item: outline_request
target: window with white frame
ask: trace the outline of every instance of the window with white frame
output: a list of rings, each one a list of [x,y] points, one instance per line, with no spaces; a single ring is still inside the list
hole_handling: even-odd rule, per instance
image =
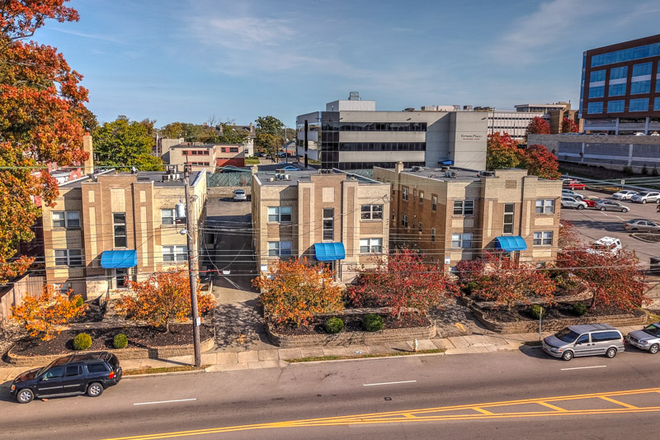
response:
[[[431,228],[431,241],[434,242],[435,242],[436,238],[436,232],[435,228]]]
[[[403,213],[401,222],[402,226],[407,228],[408,226],[408,216],[404,214]]]
[[[361,205],[361,220],[383,220],[383,205],[381,204],[379,205]]]
[[[292,254],[292,245],[291,241],[281,241],[279,242],[268,242],[268,256],[288,256]]]
[[[127,247],[127,232],[126,217],[126,213],[113,213],[114,242],[114,247]]]
[[[437,196],[433,195],[432,198],[432,211],[437,211],[437,204],[438,200]]]
[[[70,228],[68,229],[76,228],[80,228],[80,211],[52,211],[52,223],[53,227]]]
[[[268,222],[292,222],[292,208],[289,206],[280,206],[278,207],[268,207]]]
[[[474,215],[474,201],[464,200],[466,201],[454,201],[454,205],[453,212],[454,215]]]
[[[422,204],[423,204],[424,197],[424,193],[425,192],[421,191],[419,193],[419,203]]]
[[[402,200],[407,201],[408,201],[409,192],[407,187],[402,187]]]
[[[452,234],[452,248],[459,248],[468,249],[472,247],[472,233],[459,233],[457,234]]]
[[[553,231],[540,231],[538,232],[534,232],[533,239],[533,245],[538,246],[548,246],[552,245],[553,237]]]
[[[81,249],[65,249],[57,250],[54,251],[55,255],[55,266],[63,266],[78,267],[83,266],[82,251]]]
[[[368,238],[366,239],[360,239],[360,253],[382,253],[382,238]]]
[[[164,262],[182,262],[187,260],[188,249],[187,246],[162,246],[162,256]]]
[[[161,209],[161,223],[164,225],[171,225],[175,223],[175,210],[173,209]]]
[[[553,199],[547,199],[543,200],[536,200],[536,210],[535,210],[537,214],[553,214],[554,212],[555,204],[555,200]]]
[[[503,231],[504,234],[512,234],[514,229],[514,220],[515,204],[504,204]]]

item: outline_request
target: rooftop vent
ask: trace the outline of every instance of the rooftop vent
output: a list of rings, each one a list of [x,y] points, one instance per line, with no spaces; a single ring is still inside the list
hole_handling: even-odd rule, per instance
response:
[[[424,167],[420,166],[414,166],[411,168],[411,172],[420,172],[424,170]]]

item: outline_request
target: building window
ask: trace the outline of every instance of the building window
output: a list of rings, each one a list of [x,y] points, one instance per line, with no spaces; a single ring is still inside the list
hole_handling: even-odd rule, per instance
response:
[[[454,205],[453,214],[456,215],[474,215],[474,201],[454,201]]]
[[[288,206],[282,206],[280,207],[268,207],[268,222],[292,222],[292,208]]]
[[[419,193],[419,203],[422,204],[423,204],[424,196],[424,194],[421,190]]]
[[[650,91],[651,80],[644,80],[642,81],[635,81],[631,83],[631,89],[630,93],[633,94],[642,94],[649,93]]]
[[[403,213],[401,222],[402,226],[407,228],[408,226],[408,216],[404,214]]]
[[[80,213],[77,211],[52,211],[52,217],[53,227],[59,227],[71,229],[76,228],[80,228]]]
[[[650,75],[652,72],[652,64],[653,63],[650,62],[646,63],[633,65],[632,76],[635,77],[645,75]]]
[[[515,204],[505,204],[504,207],[503,230],[503,234],[512,234],[514,229],[514,220]]]
[[[623,112],[625,108],[625,101],[623,100],[619,100],[615,101],[609,101],[608,104],[607,109],[608,113],[612,113]]]
[[[460,233],[458,234],[452,234],[452,248],[459,248],[468,249],[472,247],[472,233]]]
[[[660,98],[655,98],[654,103],[654,111],[660,111]],[[658,84],[660,84],[660,81],[658,81]]]
[[[421,232],[423,231],[422,222],[420,221],[418,225],[418,231]]]
[[[437,203],[438,199],[436,195],[432,196],[432,211],[437,211]]]
[[[210,153],[207,149],[205,152],[204,150],[204,155],[210,155]]]
[[[587,113],[590,114],[598,114],[603,113],[603,102],[589,102],[588,104]]]
[[[289,241],[283,241],[281,242],[268,242],[268,256],[290,256],[292,253],[292,243]]]
[[[127,238],[126,217],[126,213],[113,213],[114,240],[114,247],[127,247]]]
[[[616,79],[627,79],[627,73],[628,67],[626,66],[622,66],[624,67],[620,67],[612,68],[610,71],[610,81]]]
[[[434,242],[435,242],[436,238],[436,232],[435,228],[431,228],[431,241]]]
[[[81,249],[65,249],[61,250],[55,250],[55,266],[64,266],[79,267],[83,266],[82,251]]]
[[[175,223],[175,210],[173,209],[161,209],[161,223],[164,225],[171,225]]]
[[[383,220],[383,205],[361,205],[361,220]]]
[[[605,87],[603,86],[597,86],[595,87],[589,87],[589,92],[588,96],[590,99],[595,98],[600,98],[604,97],[604,93]]]
[[[408,197],[409,193],[408,192],[408,188],[406,187],[402,187],[402,200],[407,201],[408,201]]]
[[[181,262],[187,260],[187,255],[188,251],[187,246],[162,246],[162,256],[164,262]]]
[[[649,102],[648,98],[642,98],[638,99],[632,99],[630,100],[629,111],[634,112],[644,112],[648,111],[648,106]]]
[[[323,223],[322,221],[323,229],[323,240],[334,240],[334,208],[323,208]]]
[[[543,246],[548,246],[552,245],[553,235],[553,231],[544,231],[542,232],[534,232],[533,239],[533,245],[538,246],[545,245]]]
[[[239,151],[238,147],[230,147],[229,150],[230,153],[238,153]]]
[[[610,84],[609,89],[608,95],[611,97],[616,96],[622,96],[626,94],[626,88],[627,84],[626,83],[622,83],[620,84]]]
[[[553,214],[554,212],[555,201],[552,199],[548,199],[544,200],[536,200],[536,213],[539,214]]]
[[[590,82],[594,82],[605,81],[606,75],[606,70],[600,70],[596,71],[591,71],[590,76]]]
[[[360,239],[360,254],[371,253],[382,253],[382,238],[370,238],[368,239]]]

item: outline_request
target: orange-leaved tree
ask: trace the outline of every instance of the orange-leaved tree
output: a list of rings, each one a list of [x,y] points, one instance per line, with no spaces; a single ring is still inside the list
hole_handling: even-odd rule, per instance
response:
[[[41,296],[26,296],[20,304],[12,307],[12,318],[17,321],[33,337],[40,336],[42,340],[50,340],[62,330],[58,327],[66,324],[75,318],[84,315],[87,307],[80,295],[70,296],[71,291],[65,294],[55,292],[53,285],[44,285]]]
[[[174,322],[182,322],[191,317],[191,296],[189,279],[187,271],[181,269],[170,272],[161,272],[153,273],[147,280],[140,282],[128,281],[128,286],[132,293],[123,295],[116,306],[116,310],[119,315],[134,321],[143,321],[156,328],[169,332],[169,325]],[[197,293],[198,310],[200,314],[204,313],[214,306],[215,300],[212,294],[201,293],[198,288]]]
[[[511,138],[509,134],[496,132],[492,134],[488,135],[487,146],[487,168],[488,170],[515,168],[520,162],[520,158],[521,152],[518,146],[518,142]]]
[[[375,268],[362,268],[359,272],[357,283],[347,289],[347,297],[354,306],[363,307],[385,307],[389,309],[390,315],[399,319],[410,314],[416,310],[424,315],[433,307],[439,306],[449,297],[458,296],[458,288],[443,271],[442,267],[438,262],[433,260],[425,261],[418,252],[407,249],[402,249],[388,256],[378,257],[375,262]]]
[[[546,179],[557,179],[561,177],[561,173],[559,171],[557,157],[549,151],[544,145],[533,144],[524,149],[521,154],[521,162],[520,166],[527,169],[529,174],[537,176]]]
[[[39,201],[51,204],[59,192],[57,182],[45,168],[54,162],[61,166],[75,165],[87,157],[81,146],[84,127],[93,117],[83,104],[87,99],[88,91],[79,85],[82,76],[70,68],[63,56],[54,48],[31,41],[20,41],[29,37],[49,19],[60,21],[78,21],[78,14],[74,9],[64,6],[67,0],[4,0],[0,7],[0,115],[0,227],[0,283],[25,271],[33,260],[25,257],[13,262],[18,244],[34,239],[31,228],[40,214]]]
[[[527,134],[550,134],[551,131],[549,123],[544,119],[540,117],[534,117],[528,125],[527,130]]]
[[[268,319],[279,324],[292,324],[296,326],[307,324],[312,320],[315,314],[337,312],[342,311],[342,289],[333,282],[333,273],[327,267],[306,264],[308,260],[304,259],[281,260],[268,272],[253,280],[253,285],[261,290],[260,301],[264,308]]]

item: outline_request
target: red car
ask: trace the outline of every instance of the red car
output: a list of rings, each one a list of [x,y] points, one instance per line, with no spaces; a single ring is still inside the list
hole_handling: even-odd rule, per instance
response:
[[[586,205],[590,208],[594,207],[597,202],[601,200],[599,197],[591,196],[587,197],[585,197],[581,200],[588,204]]]
[[[570,180],[566,179],[568,180],[564,180],[563,185],[566,188],[568,188],[572,190],[583,190],[587,188],[585,184],[580,182],[576,180]]]

